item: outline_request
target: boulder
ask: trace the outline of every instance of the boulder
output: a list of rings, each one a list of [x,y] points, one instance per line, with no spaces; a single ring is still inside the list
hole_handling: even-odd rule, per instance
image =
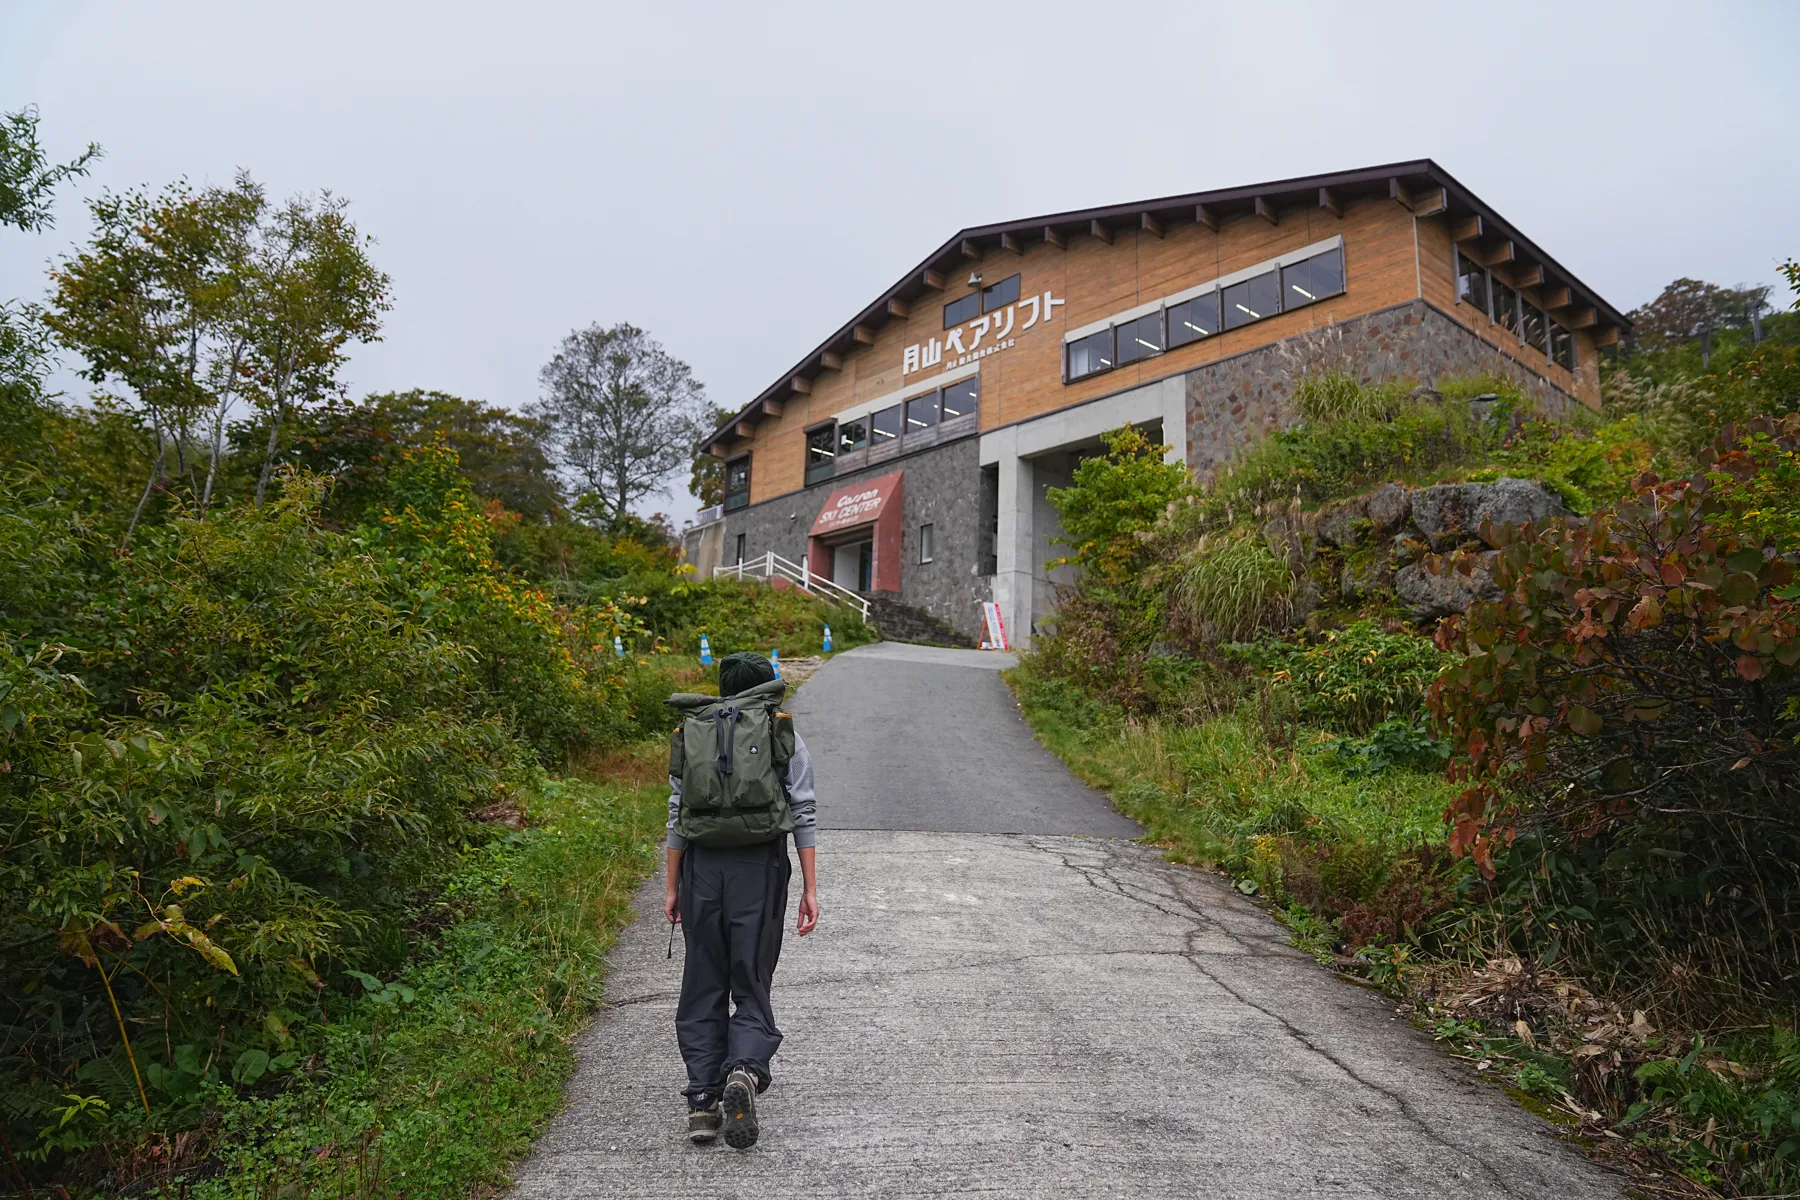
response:
[[[1358,555],[1344,563],[1339,582],[1340,595],[1347,600],[1358,600],[1378,591],[1393,589],[1395,573],[1386,556],[1381,554]]]
[[[1502,594],[1486,565],[1492,562],[1498,553],[1489,551],[1475,561],[1462,564],[1466,570],[1445,563],[1440,566],[1441,574],[1432,574],[1423,563],[1415,563],[1402,568],[1395,575],[1394,585],[1397,595],[1422,621],[1465,613],[1475,600],[1498,600]]]
[[[1366,514],[1374,533],[1385,536],[1399,528],[1411,514],[1411,494],[1409,489],[1393,483],[1386,483],[1366,496]]]
[[[1417,489],[1412,493],[1412,522],[1436,550],[1442,551],[1477,536],[1482,521],[1490,520],[1498,524],[1516,524],[1528,520],[1539,522],[1550,516],[1566,515],[1568,511],[1557,496],[1536,484],[1525,480],[1506,478],[1491,483],[1449,484]]]
[[[1349,548],[1361,541],[1368,529],[1368,496],[1355,496],[1328,504],[1319,511],[1313,523],[1314,533],[1321,543],[1340,548]]]

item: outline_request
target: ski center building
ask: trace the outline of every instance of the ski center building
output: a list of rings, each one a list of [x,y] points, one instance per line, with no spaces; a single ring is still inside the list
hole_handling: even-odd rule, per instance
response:
[[[1130,423],[1169,447],[1168,456],[1204,478],[1251,443],[1294,420],[1292,384],[1305,371],[1344,370],[1367,379],[1495,372],[1513,378],[1544,407],[1599,406],[1597,352],[1630,328],[1622,315],[1430,159],[1358,170],[991,224],[957,233],[821,342],[699,445],[725,462],[726,500],[684,533],[684,556],[706,577],[721,567],[826,580],[875,602],[877,619],[897,605],[924,611],[973,643],[982,626],[981,603],[998,602],[1010,640],[1026,644],[1073,570],[1045,566],[1066,552],[1047,490],[1069,485],[1079,459],[1101,450],[1100,434]]]

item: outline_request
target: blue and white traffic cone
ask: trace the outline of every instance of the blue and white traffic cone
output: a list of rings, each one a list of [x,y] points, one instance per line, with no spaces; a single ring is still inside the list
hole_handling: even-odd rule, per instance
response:
[[[823,641],[823,652],[828,654],[832,652],[832,636],[830,627],[828,624],[824,626]]]
[[[776,648],[771,650],[770,657],[770,661],[774,671],[776,679],[781,679],[781,674],[779,656],[779,650]]]
[[[714,662],[707,635],[703,633],[701,637],[700,648],[700,661],[702,665],[711,666]]]
[[[622,658],[626,655],[619,635],[615,635],[614,642],[615,653],[616,657]]]

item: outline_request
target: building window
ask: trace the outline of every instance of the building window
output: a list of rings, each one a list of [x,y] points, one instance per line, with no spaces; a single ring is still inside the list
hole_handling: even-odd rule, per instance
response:
[[[1284,310],[1295,308],[1342,293],[1344,289],[1344,275],[1341,249],[1334,249],[1282,268],[1282,303]]]
[[[1570,371],[1574,371],[1576,366],[1575,349],[1572,335],[1569,330],[1552,320],[1549,324],[1550,348],[1550,357],[1552,361]]]
[[[1072,381],[1113,368],[1113,332],[1110,328],[1069,343],[1066,349],[1067,380]]]
[[[1020,275],[1015,275],[984,288],[980,291],[982,311],[987,312],[1001,308],[1018,300],[1020,292]]]
[[[726,463],[725,474],[725,494],[724,509],[728,511],[744,507],[749,503],[751,472],[751,457],[746,455]]]
[[[1115,329],[1118,363],[1122,365],[1163,353],[1162,315],[1159,311],[1119,325]]]
[[[1496,279],[1491,281],[1492,286],[1493,318],[1502,328],[1517,335],[1520,329],[1520,298],[1517,290]]]
[[[1542,310],[1528,303],[1523,305],[1521,336],[1526,343],[1542,352],[1547,352],[1546,337],[1546,315]]]
[[[939,422],[938,393],[932,392],[905,400],[905,418],[906,432],[910,434],[922,432],[935,426]]]
[[[734,564],[741,564],[745,561],[746,549],[746,534],[741,532],[735,535],[734,552]]]
[[[928,523],[920,526],[919,533],[919,562],[923,564],[932,562],[934,553],[934,524]]]
[[[1222,305],[1224,317],[1224,328],[1228,330],[1274,315],[1280,311],[1280,297],[1276,271],[1271,270],[1267,273],[1227,287],[1222,291]]]
[[[891,443],[900,437],[901,429],[901,406],[897,405],[873,414],[871,419],[873,445],[877,447]]]
[[[1484,315],[1491,315],[1488,272],[1457,250],[1458,271],[1457,282],[1457,295],[1459,302],[1467,303]]]
[[[981,292],[971,292],[970,294],[945,305],[943,312],[943,328],[948,329],[960,324],[980,314]]]
[[[974,375],[962,381],[946,386],[941,392],[942,420],[948,422],[955,418],[973,414],[978,411],[980,394],[980,375]]]
[[[1218,292],[1207,293],[1171,307],[1167,310],[1168,328],[1167,346],[1171,349],[1215,335],[1219,332]]]
[[[810,484],[831,478],[834,472],[836,450],[837,430],[835,424],[827,424],[806,433],[805,483]]]
[[[858,418],[838,424],[838,449],[840,453],[847,453],[865,449],[868,444],[868,427],[866,419]]]

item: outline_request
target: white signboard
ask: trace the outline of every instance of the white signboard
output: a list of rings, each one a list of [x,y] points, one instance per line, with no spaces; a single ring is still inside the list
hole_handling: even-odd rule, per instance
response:
[[[999,604],[995,602],[983,602],[983,627],[980,649],[1009,650],[1008,644]]]
[[[902,376],[932,368],[953,369],[1016,345],[1015,328],[1021,333],[1041,324],[1046,325],[1052,321],[1055,308],[1066,304],[1048,290],[1040,297],[1035,294],[994,313],[984,314],[971,321],[947,331],[942,339],[935,336],[904,348]],[[1028,314],[1021,322],[1019,309]]]

